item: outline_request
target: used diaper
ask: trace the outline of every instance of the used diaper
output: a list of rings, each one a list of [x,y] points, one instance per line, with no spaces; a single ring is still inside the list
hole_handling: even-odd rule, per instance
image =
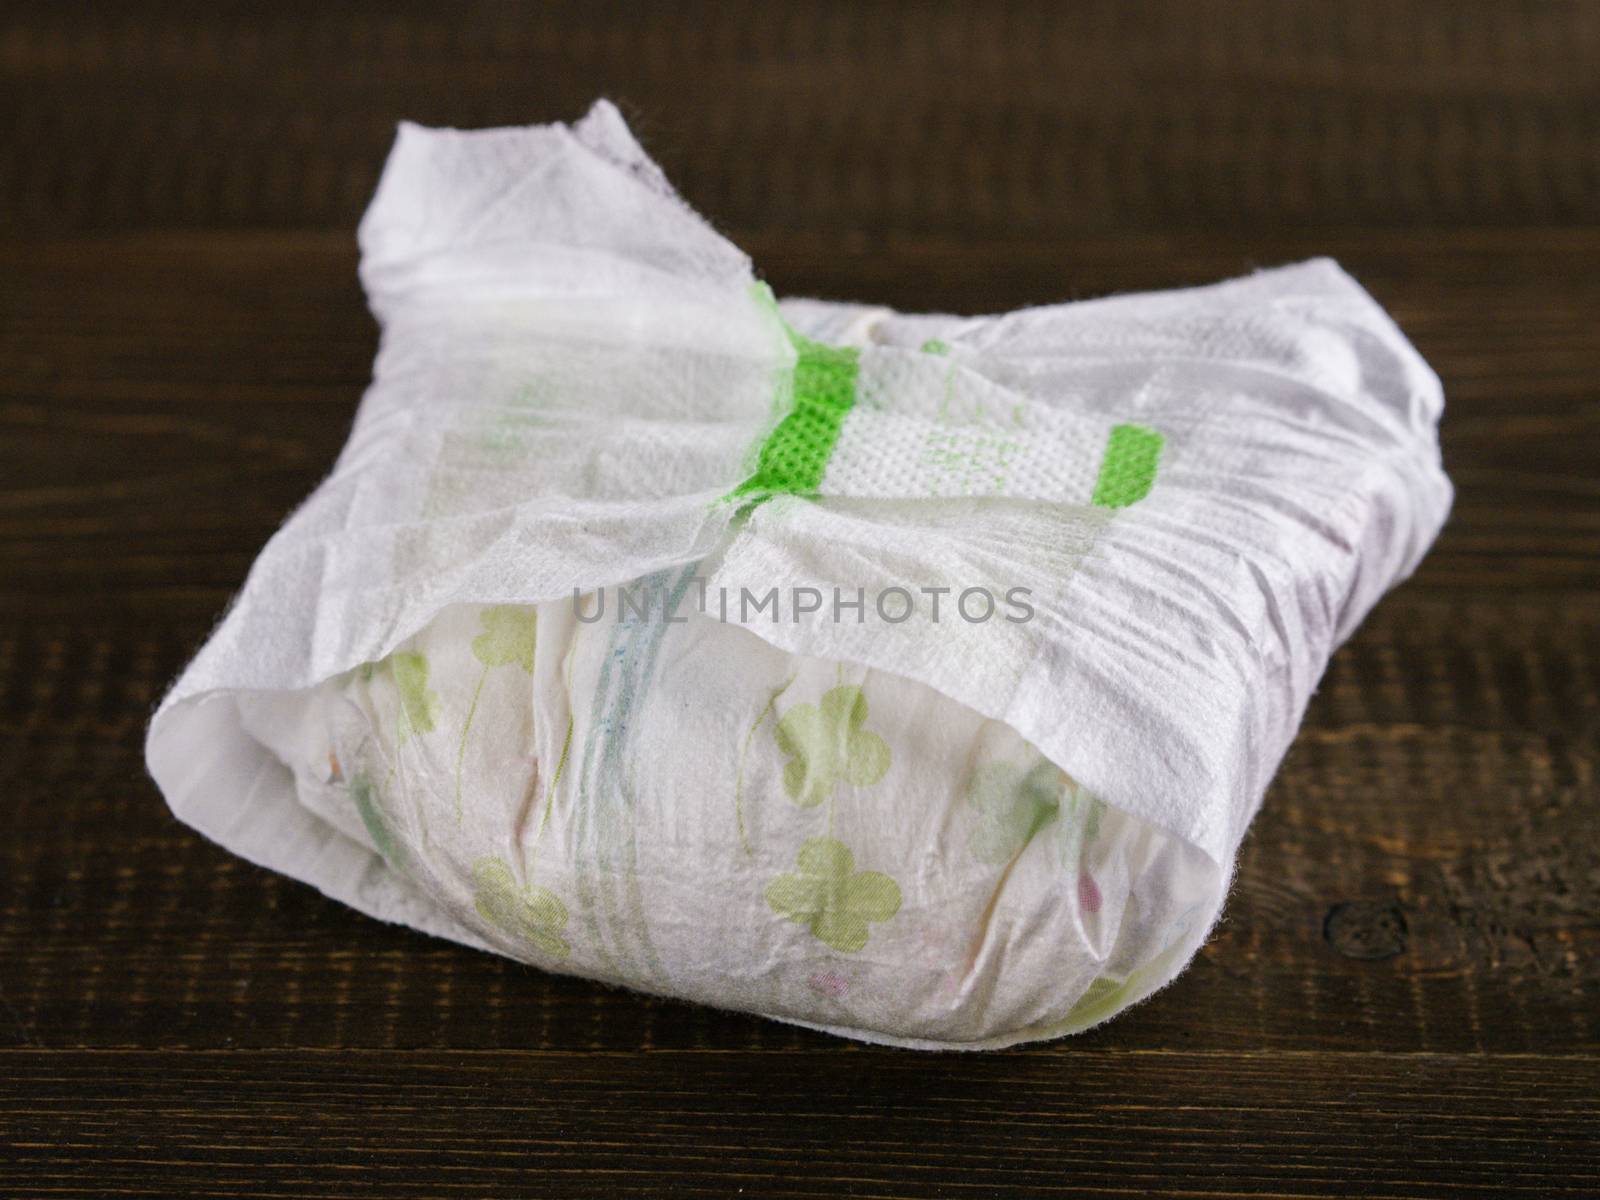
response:
[[[961,318],[772,298],[741,253],[690,212],[604,102],[577,125],[462,133],[404,126],[362,230],[362,277],[384,333],[373,381],[336,469],[263,551],[236,605],[157,711],[147,745],[151,770],[177,815],[236,851],[376,915],[549,969],[899,1045],[976,1049],[1078,1031],[1145,997],[1182,970],[1220,911],[1238,844],[1330,654],[1388,586],[1414,569],[1445,517],[1451,493],[1438,461],[1439,382],[1370,297],[1331,262],[1315,261],[1205,288]]]

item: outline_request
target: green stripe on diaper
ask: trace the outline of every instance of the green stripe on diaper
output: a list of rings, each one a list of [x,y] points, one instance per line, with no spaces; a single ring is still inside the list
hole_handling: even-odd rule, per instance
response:
[[[799,354],[792,376],[792,407],[760,446],[755,473],[730,494],[735,497],[783,494],[816,495],[845,419],[855,402],[859,352],[856,348],[834,347],[810,340],[785,326],[785,332]]]
[[[1120,424],[1112,427],[1100,466],[1092,501],[1094,505],[1110,508],[1125,507],[1143,499],[1153,487],[1164,439],[1160,433],[1140,425]]]

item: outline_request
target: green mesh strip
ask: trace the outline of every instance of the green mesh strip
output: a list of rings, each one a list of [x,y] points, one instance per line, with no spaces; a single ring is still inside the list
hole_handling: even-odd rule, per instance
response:
[[[1160,433],[1140,425],[1120,424],[1112,428],[1100,467],[1092,500],[1094,505],[1110,508],[1126,507],[1144,498],[1152,488],[1164,439]]]
[[[734,497],[754,496],[762,498],[776,494],[816,495],[845,418],[855,403],[859,351],[854,348],[837,348],[813,341],[784,326],[799,356],[793,372],[793,405],[760,447],[755,473],[731,493]]]

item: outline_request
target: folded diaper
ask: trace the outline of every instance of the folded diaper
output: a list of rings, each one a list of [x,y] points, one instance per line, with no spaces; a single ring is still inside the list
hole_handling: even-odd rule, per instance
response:
[[[263,550],[235,606],[159,708],[149,733],[148,764],[177,816],[234,850],[372,914],[547,968],[898,1045],[976,1049],[1078,1031],[1147,996],[1182,970],[1220,911],[1238,844],[1332,650],[1432,543],[1451,502],[1436,443],[1439,382],[1369,295],[1325,259],[1203,288],[1031,309],[994,317],[906,316],[881,308],[772,298],[743,255],[684,206],[605,102],[577,125],[467,132],[403,127],[361,231],[362,279],[384,332],[373,380],[334,472]]]

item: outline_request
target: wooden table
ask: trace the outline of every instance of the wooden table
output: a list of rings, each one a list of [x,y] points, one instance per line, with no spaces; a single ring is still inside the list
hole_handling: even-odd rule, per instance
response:
[[[0,14],[0,974],[0,1194],[10,1197],[147,1195],[1138,1195],[1415,1196],[1600,1194],[1600,4],[1343,3],[676,6],[645,11],[485,4],[67,5],[13,1]],[[1334,254],[1384,302],[1446,381],[1445,453],[1459,501],[1437,549],[1336,657],[1244,848],[1226,919],[1185,976],[1155,999],[1087,1036],[1012,1052],[946,1057],[863,1048],[776,1024],[609,991],[377,924],[209,845],[171,819],[142,767],[142,733],[153,704],[202,640],[268,535],[333,462],[367,377],[376,337],[355,278],[354,228],[399,117],[468,126],[572,118],[598,93],[616,96],[687,197],[744,245],[777,289],[967,312],[1217,278],[1309,254]]]

